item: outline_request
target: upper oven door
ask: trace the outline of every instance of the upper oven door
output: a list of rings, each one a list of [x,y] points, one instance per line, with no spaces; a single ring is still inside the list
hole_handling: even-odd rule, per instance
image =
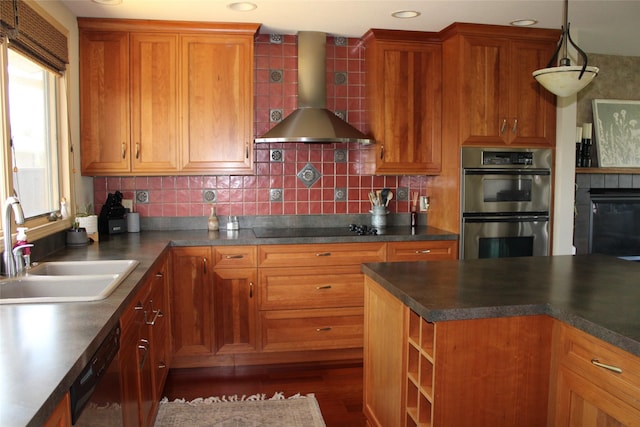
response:
[[[463,188],[462,213],[501,213],[524,212],[550,212],[551,175],[548,169],[539,170],[527,169],[523,170],[509,169],[465,169],[463,175]]]

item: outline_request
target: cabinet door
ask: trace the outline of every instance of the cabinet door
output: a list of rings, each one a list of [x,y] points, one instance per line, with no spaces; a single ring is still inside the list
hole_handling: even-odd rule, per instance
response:
[[[374,76],[372,81],[368,82],[369,100],[373,111],[372,126],[376,141],[375,174],[438,174],[441,168],[441,68],[442,54],[440,45],[424,43],[380,42],[370,48],[376,51],[367,57],[367,71]]]
[[[182,79],[181,106],[182,128],[182,149],[181,168],[183,172],[246,174],[252,174],[253,140],[252,126],[253,118],[253,36],[238,36],[226,35],[181,35],[181,61]]]
[[[131,124],[132,130],[131,143],[133,172],[144,172],[152,174],[175,172],[178,167],[178,134],[177,83],[178,61],[177,51],[178,35],[169,34],[131,33]]]
[[[171,350],[171,341],[169,299],[168,295],[169,291],[169,256],[164,256],[158,264],[153,267],[154,271],[151,280],[151,290],[149,302],[150,313],[147,313],[147,324],[150,330],[151,340],[151,364],[153,372],[153,379],[154,401],[158,401],[162,398],[162,394],[170,366]]]
[[[553,54],[556,45],[552,42],[522,41],[512,41],[510,45],[509,76],[509,114],[508,126],[509,140],[512,145],[527,146],[555,146],[556,105],[555,95],[543,88],[532,76],[532,71],[545,67],[549,59]]]
[[[559,427],[606,426],[618,427],[627,426],[640,426],[640,410],[634,408],[624,401],[603,389],[599,386],[565,367],[561,367],[558,374],[556,408],[556,416],[553,425]]]
[[[177,247],[172,249],[172,260],[171,303],[171,328],[173,336],[173,357],[177,360],[183,356],[214,355],[213,316],[213,274],[211,262],[211,252],[209,247]]]
[[[509,112],[509,75],[508,71],[509,59],[509,42],[505,39],[489,37],[465,36],[462,41],[463,68],[461,71],[462,77],[459,83],[462,87],[462,100],[460,104],[460,112],[459,121],[461,128],[461,140],[463,144],[471,144],[494,145],[498,143],[507,143],[509,139],[509,127],[511,119]]]
[[[129,35],[124,32],[100,32],[88,31],[80,33],[80,95],[81,151],[82,173],[88,175],[126,173],[130,171],[129,83]]]
[[[369,278],[365,276],[365,291],[364,295],[365,307],[364,336],[364,404],[363,411],[367,417],[368,425],[378,427],[402,426],[404,401],[403,384],[406,368],[405,356],[406,330],[404,311],[405,307],[400,301]]]
[[[252,352],[256,351],[256,326],[257,268],[246,268],[244,269],[215,269],[214,276],[215,332],[217,353],[231,353]]]

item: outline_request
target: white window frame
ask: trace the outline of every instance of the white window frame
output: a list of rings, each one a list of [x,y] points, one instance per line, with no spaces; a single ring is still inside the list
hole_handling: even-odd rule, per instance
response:
[[[56,103],[58,134],[58,168],[61,197],[65,197],[70,214],[69,218],[52,221],[47,217],[39,217],[26,220],[23,226],[29,228],[28,236],[31,241],[53,234],[71,227],[75,212],[75,205],[71,164],[73,165],[72,153],[69,135],[68,104],[68,93],[64,74],[55,80],[59,96]],[[13,194],[13,178],[10,125],[8,103],[8,83],[7,56],[8,44],[5,39],[0,45],[0,64],[1,68],[0,81],[0,129],[2,133],[2,148],[0,162],[0,177],[2,181],[0,188],[0,197],[4,211],[4,201]],[[11,233],[14,235],[16,226],[12,216]],[[1,230],[0,233],[4,236],[5,230]]]

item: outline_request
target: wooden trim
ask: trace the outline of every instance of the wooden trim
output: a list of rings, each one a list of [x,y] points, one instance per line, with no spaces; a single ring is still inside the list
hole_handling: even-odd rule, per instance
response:
[[[140,32],[145,31],[168,32],[209,32],[235,34],[249,33],[253,34],[257,32],[261,25],[258,23],[240,23],[218,22],[201,22],[179,21],[149,20],[97,18],[78,18],[78,27],[80,30],[99,31],[133,31]]]

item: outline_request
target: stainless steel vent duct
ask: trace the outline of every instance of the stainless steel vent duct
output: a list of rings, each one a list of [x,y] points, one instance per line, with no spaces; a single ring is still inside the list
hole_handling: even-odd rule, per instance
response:
[[[326,108],[326,34],[322,32],[310,32],[304,31],[298,33],[298,109],[262,136],[255,139],[255,143],[285,143],[292,142],[315,143],[334,143],[355,142],[363,144],[370,144],[374,141]]]

